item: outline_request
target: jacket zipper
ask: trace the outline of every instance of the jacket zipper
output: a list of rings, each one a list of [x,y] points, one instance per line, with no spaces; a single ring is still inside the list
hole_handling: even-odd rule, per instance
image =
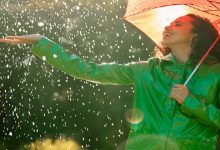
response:
[[[173,98],[169,100],[174,101],[175,101],[174,108],[173,112],[171,117],[172,119],[170,127],[168,131],[168,133],[166,137],[165,144],[165,150],[167,150],[167,143],[170,132],[173,124],[174,116],[176,112],[177,103],[175,99],[173,99]],[[174,70],[173,68],[173,74],[169,84],[171,86],[173,85],[171,85],[173,81],[175,76],[178,75],[179,75],[176,67],[176,62],[174,62],[174,68],[173,66]],[[183,66],[183,73],[179,81],[179,84],[182,84],[180,83],[184,81],[182,81],[184,78],[185,70],[185,66]],[[172,106],[172,103],[171,104]]]

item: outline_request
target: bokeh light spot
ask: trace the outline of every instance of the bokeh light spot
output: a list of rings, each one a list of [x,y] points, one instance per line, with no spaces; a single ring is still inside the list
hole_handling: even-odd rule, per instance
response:
[[[142,121],[144,117],[144,113],[139,109],[135,108],[131,109],[130,109],[125,112],[125,118],[129,123],[134,124],[138,124]]]

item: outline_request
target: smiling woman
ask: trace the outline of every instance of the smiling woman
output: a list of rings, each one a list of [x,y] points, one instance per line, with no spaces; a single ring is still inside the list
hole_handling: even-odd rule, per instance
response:
[[[163,150],[167,149],[182,150],[208,149],[214,150],[216,145],[218,132],[220,128],[220,98],[219,94],[220,84],[220,60],[218,55],[220,44],[218,32],[212,24],[208,20],[194,14],[190,14],[176,18],[169,26],[164,29],[162,42],[164,47],[170,49],[170,53],[162,58],[152,58],[147,61],[124,64],[112,63],[108,63],[98,64],[81,58],[77,55],[67,53],[64,48],[54,42],[43,36],[38,34],[19,36],[10,36],[0,40],[1,42],[17,44],[34,44],[31,50],[32,53],[52,65],[56,68],[76,78],[102,84],[119,85],[134,85],[134,97],[133,110],[129,112],[126,119],[131,123],[131,129],[126,145],[126,150],[155,150],[159,149]],[[187,85],[183,84],[188,76],[192,73],[195,64],[216,39],[217,43],[205,61]],[[201,47],[201,41],[205,43]],[[199,57],[193,57],[197,53]],[[208,35],[209,40],[206,40]]]
[[[205,18],[192,14],[189,14],[184,17],[181,17],[177,19],[172,23],[168,26],[165,29],[163,33],[163,39],[162,43],[168,53],[171,49],[173,53],[177,53],[175,51],[176,44],[182,44],[174,41],[180,41],[184,42],[186,47],[182,47],[181,52],[178,52],[181,56],[178,57],[191,57],[191,59],[194,63],[199,62],[199,61],[209,49],[212,45],[214,48],[209,50],[211,50],[210,55],[219,59],[220,60],[219,44],[218,39],[219,37],[217,29],[213,26],[211,22]],[[185,48],[189,50],[191,51],[184,51]],[[176,46],[180,48],[181,45]],[[208,36],[209,38],[206,37]]]

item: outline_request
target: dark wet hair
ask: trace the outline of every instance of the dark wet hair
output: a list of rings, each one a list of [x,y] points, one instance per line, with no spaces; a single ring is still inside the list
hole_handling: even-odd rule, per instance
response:
[[[198,15],[192,14],[188,14],[185,16],[188,16],[192,18],[193,19],[192,24],[193,26],[192,31],[196,36],[192,38],[192,43],[191,48],[192,46],[192,51],[190,55],[190,59],[194,62],[198,62],[209,48],[219,35],[217,30],[214,26],[209,20]],[[220,39],[209,54],[215,57],[220,61]],[[166,48],[161,52],[165,55],[171,52],[169,48]]]
[[[192,46],[192,52],[190,55],[190,59],[194,60],[198,60],[201,59],[201,58],[213,43],[219,35],[217,30],[209,20],[205,18],[203,18],[197,15],[193,14],[189,14],[185,16],[187,16],[191,17],[193,20],[192,22],[193,26],[192,33],[194,33],[198,36],[196,36],[192,39],[192,43],[191,48]],[[211,55],[215,57],[220,61],[220,57],[219,53],[220,49],[220,42],[219,40],[212,50],[209,55]]]

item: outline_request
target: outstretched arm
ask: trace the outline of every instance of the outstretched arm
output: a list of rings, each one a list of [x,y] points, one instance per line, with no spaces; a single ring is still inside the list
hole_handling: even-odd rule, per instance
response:
[[[115,63],[103,64],[96,64],[92,62],[88,62],[74,54],[70,55],[59,45],[48,39],[38,34],[33,34],[35,35],[15,36],[11,36],[7,37],[4,39],[0,39],[0,42],[3,42],[13,44],[35,44],[33,48],[32,49],[32,53],[46,61],[50,64],[62,71],[63,71],[68,74],[77,78],[87,80],[94,82],[102,83],[107,84],[133,84],[134,80],[134,76],[133,69],[135,65],[136,64],[119,64]]]

